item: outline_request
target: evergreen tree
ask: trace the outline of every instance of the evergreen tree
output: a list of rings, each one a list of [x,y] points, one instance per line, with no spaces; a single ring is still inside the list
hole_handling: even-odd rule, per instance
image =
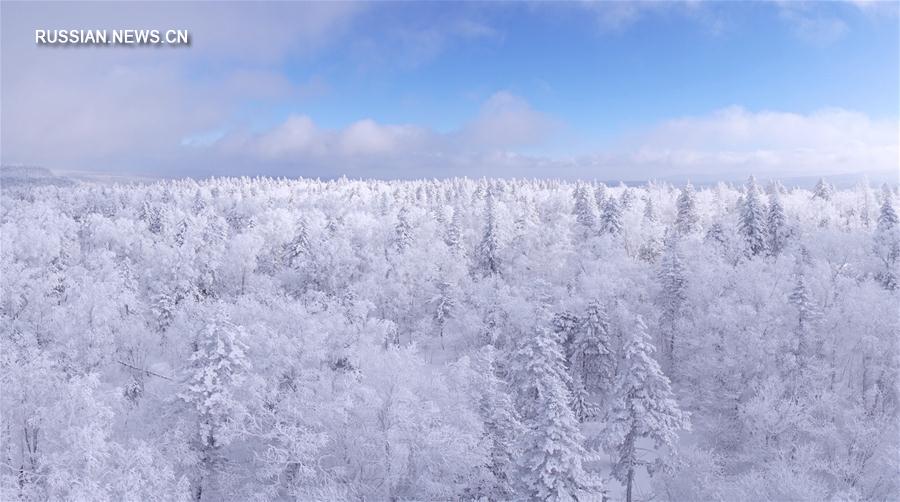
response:
[[[810,296],[809,290],[806,284],[805,271],[805,264],[798,258],[794,275],[794,286],[788,297],[789,303],[797,309],[796,324],[793,329],[796,337],[792,353],[797,369],[802,374],[808,363],[811,353],[811,343],[810,336],[814,330],[812,324],[819,315],[819,311]]]
[[[597,209],[598,208],[603,208],[605,204],[607,196],[607,188],[605,184],[599,183],[594,190],[594,196]]]
[[[592,233],[595,227],[596,223],[594,200],[587,187],[584,185],[579,184],[576,188],[573,195],[575,199],[574,213],[578,224],[580,228],[578,232],[582,238]]]
[[[452,318],[456,303],[452,293],[452,285],[448,282],[442,279],[437,281],[436,287],[438,291],[436,297],[433,299],[434,307],[433,321],[437,328],[441,343],[441,347],[444,348],[444,328],[448,320]]]
[[[900,259],[900,232],[898,232],[898,217],[892,205],[892,195],[886,183],[883,188],[883,198],[878,217],[874,238],[876,255],[882,261],[883,269],[877,275],[878,280],[886,289],[895,290],[900,286],[897,275],[897,264]]]
[[[620,205],[623,211],[626,211],[631,208],[636,198],[634,191],[630,188],[625,188],[622,193],[620,197]]]
[[[200,190],[196,190],[194,193],[193,200],[191,208],[195,216],[200,214],[205,210],[207,205],[204,199]]]
[[[484,423],[485,435],[489,445],[489,461],[487,468],[493,478],[493,483],[482,494],[490,500],[511,499],[515,493],[516,463],[521,453],[519,441],[525,431],[511,398],[507,384],[497,376],[498,368],[496,351],[492,345],[486,345],[482,350],[478,359],[480,397],[479,395],[478,409]]]
[[[661,309],[660,322],[660,327],[662,335],[663,351],[670,369],[675,370],[676,346],[681,320],[685,314],[687,299],[687,283],[685,271],[677,247],[677,239],[671,236],[666,239],[665,247],[658,271],[658,277],[661,287],[660,305]]]
[[[180,219],[178,224],[176,225],[174,239],[175,243],[179,246],[183,246],[188,231],[189,225],[186,217]]]
[[[644,220],[653,223],[657,222],[657,217],[655,208],[652,197],[648,193],[648,195],[644,197],[645,205],[644,204],[643,216]]]
[[[779,193],[776,191],[769,196],[770,201],[767,216],[768,244],[768,251],[773,256],[779,255],[786,245],[787,235],[786,220],[783,207],[781,203]]]
[[[871,222],[871,215],[874,203],[872,199],[872,195],[869,183],[868,176],[858,185],[859,199],[859,206],[860,222],[864,228],[870,228]]]
[[[412,229],[409,220],[409,211],[405,204],[398,213],[395,228],[394,245],[398,253],[402,253],[409,247],[412,240]]]
[[[687,415],[681,411],[674,398],[668,378],[663,374],[652,354],[655,349],[650,342],[642,319],[638,315],[626,336],[621,364],[615,388],[616,400],[607,418],[604,439],[608,448],[615,450],[616,458],[613,468],[613,475],[626,486],[626,502],[631,502],[635,471],[640,467],[649,463],[638,454],[637,442],[641,438],[651,438],[658,446],[672,447],[679,430],[689,429]]]
[[[245,354],[246,346],[242,343],[243,330],[231,322],[217,305],[208,310],[204,320],[205,325],[198,334],[190,360],[191,365],[187,375],[186,389],[178,396],[194,409],[197,419],[197,433],[194,445],[200,459],[193,485],[194,500],[200,501],[205,493],[215,493],[216,472],[221,464],[220,449],[229,442],[227,427],[242,415],[242,407],[234,395],[250,367]]]
[[[699,219],[696,208],[695,192],[692,185],[689,182],[681,191],[676,201],[677,214],[676,215],[675,227],[677,232],[682,235],[687,235],[697,230]]]
[[[615,370],[615,363],[608,315],[598,299],[589,303],[585,313],[573,327],[571,341],[568,347],[567,359],[574,383],[573,388],[573,398],[584,399],[578,392],[584,392],[586,396],[592,393],[600,393],[604,400],[608,399]],[[593,415],[595,411],[590,405],[584,404],[581,420]]]
[[[461,232],[461,217],[459,208],[454,208],[452,217],[447,225],[444,238],[446,244],[452,251],[456,252],[461,251],[462,247]]]
[[[824,178],[820,178],[816,184],[813,191],[813,197],[828,201],[832,198],[833,192],[833,188]]]
[[[621,211],[618,203],[614,197],[608,197],[603,206],[600,223],[600,233],[607,235],[618,235],[622,233],[623,227]]]
[[[765,209],[760,199],[759,191],[754,178],[751,176],[748,181],[746,187],[746,192],[740,207],[740,216],[738,224],[738,231],[744,239],[747,253],[751,256],[758,255],[766,250],[767,232]]]
[[[493,192],[489,190],[485,202],[485,224],[483,236],[479,245],[478,252],[478,259],[481,270],[486,275],[492,275],[500,273],[501,262],[500,253],[501,247],[500,230]]]
[[[300,217],[297,222],[295,234],[292,240],[285,245],[282,256],[285,264],[291,267],[296,267],[301,259],[310,256],[311,247],[308,234],[306,218]]]
[[[898,226],[898,217],[892,205],[892,195],[888,186],[885,184],[883,188],[883,200],[879,211],[879,215],[876,228],[877,232],[884,234],[892,231]]]
[[[578,427],[578,423],[570,407],[571,399],[569,377],[565,370],[563,355],[556,335],[548,329],[539,327],[526,337],[515,355],[512,368],[517,392],[517,407],[520,411],[526,430],[523,442],[522,455],[519,460],[520,477],[529,498],[539,500],[574,500],[581,491],[592,488],[593,484],[583,470],[582,463],[585,451],[582,445],[583,438]]]
[[[711,243],[720,246],[724,246],[726,242],[724,227],[720,221],[714,221],[709,227],[704,238],[704,242]]]

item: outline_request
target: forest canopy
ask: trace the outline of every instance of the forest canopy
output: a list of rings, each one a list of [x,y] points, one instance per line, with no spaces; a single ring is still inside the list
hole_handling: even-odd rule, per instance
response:
[[[1,191],[0,440],[0,500],[587,500],[607,496],[614,500],[898,500],[898,406],[898,268],[900,241],[896,187],[837,189],[822,181],[812,190],[788,189],[776,182],[695,187],[653,183],[629,187],[598,183],[511,179],[391,181],[221,178],[137,184],[12,185]]]

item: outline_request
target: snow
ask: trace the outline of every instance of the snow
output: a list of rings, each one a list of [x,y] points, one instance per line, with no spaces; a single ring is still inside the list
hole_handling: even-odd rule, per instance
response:
[[[409,181],[220,179],[117,184],[46,180],[48,172],[13,172],[0,195],[0,500],[567,500],[624,500],[628,492],[622,466],[634,465],[633,500],[897,500],[900,495],[898,396],[898,267],[900,248],[897,187],[836,189],[823,181],[810,191],[771,183],[721,184],[702,189],[658,184],[610,187],[591,181],[464,179]]]

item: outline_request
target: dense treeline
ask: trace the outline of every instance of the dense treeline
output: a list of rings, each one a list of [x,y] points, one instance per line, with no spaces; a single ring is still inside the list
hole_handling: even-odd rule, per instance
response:
[[[657,184],[630,188],[583,182],[460,179],[414,182],[216,179],[136,185],[15,186],[2,192],[1,381],[2,500],[497,500],[598,498],[676,500],[898,500],[898,267],[900,248],[896,190],[866,185],[838,192],[823,181],[812,191],[754,182],[701,190]]]

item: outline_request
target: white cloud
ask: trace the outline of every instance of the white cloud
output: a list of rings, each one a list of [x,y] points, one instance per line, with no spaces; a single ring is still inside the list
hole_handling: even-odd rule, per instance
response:
[[[278,158],[291,155],[314,153],[320,144],[319,140],[320,132],[308,116],[291,116],[282,124],[270,132],[260,137],[257,142],[257,148],[262,156],[268,158]]]
[[[488,148],[506,148],[533,145],[545,139],[556,127],[556,121],[544,114],[533,109],[527,101],[506,91],[501,91],[494,94],[483,104],[477,117],[462,130],[465,143]]]
[[[304,57],[332,42],[359,12],[361,5],[348,3],[280,4],[276,10],[264,4],[227,3],[212,9],[197,3],[165,4],[141,3],[103,4],[75,2],[58,4],[14,3],[3,7],[0,30],[3,123],[16,125],[2,128],[2,162],[37,164],[60,169],[140,170],[166,165],[183,154],[181,148],[211,142],[208,132],[227,128],[244,103],[251,101],[294,105],[328,91],[327,86],[319,77],[289,81],[278,67],[287,56]],[[95,29],[134,28],[158,29],[183,28],[191,30],[192,46],[179,48],[41,47],[34,45],[34,29],[73,26]]]
[[[675,175],[700,175],[731,179],[753,173],[761,176],[774,177],[892,171],[898,170],[900,124],[891,120],[875,120],[861,113],[839,109],[827,109],[807,114],[772,111],[749,111],[738,106],[721,109],[706,115],[669,119],[637,133],[618,138],[606,149],[556,156],[538,156],[521,153],[520,147],[542,144],[553,123],[521,98],[501,91],[486,101],[475,118],[457,132],[442,134],[414,125],[382,124],[368,118],[336,130],[320,128],[307,116],[293,116],[265,133],[254,135],[231,134],[213,147],[229,154],[251,155],[264,171],[266,163],[278,163],[277,174],[349,175],[399,177],[476,175],[509,176],[550,176],[637,180]]]
[[[408,125],[380,124],[370,119],[359,120],[342,129],[327,129],[317,126],[310,117],[303,115],[292,115],[276,127],[259,134],[248,134],[241,132],[233,132],[208,145],[227,155],[249,155],[261,161],[299,162],[308,163],[312,161],[319,165],[347,165],[347,161],[357,161],[364,158],[372,159],[394,156],[399,157],[417,155],[432,136],[426,129]]]
[[[416,148],[421,145],[421,141],[427,134],[421,129],[412,126],[402,125],[381,125],[370,119],[365,119],[352,124],[341,133],[339,141],[340,151],[346,155],[378,155],[395,153],[405,148]]]
[[[705,116],[687,117],[665,121],[646,131],[622,139],[610,150],[583,157],[580,162],[600,168],[615,171],[617,176],[651,177],[672,174],[698,174],[728,176],[754,173],[777,176],[817,175],[862,172],[883,172],[900,169],[900,124],[895,120],[875,120],[861,113],[840,109],[826,109],[808,114],[768,111],[752,112],[739,107],[728,107]]]

